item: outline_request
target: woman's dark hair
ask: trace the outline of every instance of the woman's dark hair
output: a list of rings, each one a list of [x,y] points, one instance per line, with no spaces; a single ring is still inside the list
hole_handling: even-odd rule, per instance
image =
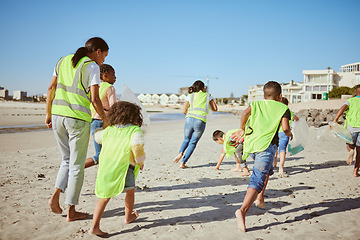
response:
[[[121,125],[132,124],[141,127],[143,122],[143,118],[141,112],[141,108],[137,105],[133,103],[125,101],[119,101],[112,105],[112,106],[109,111],[109,126],[112,126],[116,124],[123,124]]]
[[[85,57],[87,54],[98,50],[99,48],[103,53],[103,51],[107,51],[109,48],[107,44],[103,39],[98,37],[95,37],[90,39],[86,42],[85,47],[81,47],[77,50],[72,59],[72,64],[74,68],[76,68],[75,67],[81,58]]]
[[[100,67],[100,77],[103,81],[103,75],[110,72],[115,71],[113,67],[110,65],[106,64],[102,64]]]
[[[205,88],[205,84],[200,80],[198,80],[194,82],[192,86],[188,88],[188,92],[189,94],[195,92],[199,92],[199,91],[204,89]]]

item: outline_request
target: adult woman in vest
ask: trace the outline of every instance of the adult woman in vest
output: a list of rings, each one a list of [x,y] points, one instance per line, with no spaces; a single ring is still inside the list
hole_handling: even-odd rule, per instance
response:
[[[183,157],[181,161],[180,168],[187,168],[185,165],[188,160],[193,152],[205,129],[206,121],[206,117],[208,113],[210,106],[213,111],[217,111],[217,106],[210,94],[206,92],[206,89],[204,83],[198,79],[188,90],[189,94],[186,100],[184,105],[183,112],[186,116],[184,131],[184,140],[177,156],[173,161],[176,163]]]
[[[84,167],[89,140],[91,119],[90,104],[92,104],[105,123],[107,121],[99,95],[100,75],[99,65],[103,63],[108,53],[109,48],[106,42],[100,38],[96,37],[88,40],[84,47],[79,48],[75,53],[62,58],[57,63],[55,69],[47,94],[46,113],[45,123],[50,129],[52,126],[62,157],[62,162],[59,169],[55,185],[54,193],[49,201],[50,210],[57,214],[63,213],[59,203],[60,193],[67,189],[65,203],[69,205],[67,216],[67,221],[72,221],[85,218],[88,214],[75,211],[75,207],[78,203],[84,176]]]

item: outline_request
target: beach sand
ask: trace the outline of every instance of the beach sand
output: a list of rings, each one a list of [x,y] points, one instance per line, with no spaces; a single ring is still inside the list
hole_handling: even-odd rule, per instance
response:
[[[328,135],[318,140],[315,128],[309,128],[310,134],[308,144],[303,152],[288,158],[285,164],[285,171],[289,174],[289,178],[277,178],[278,168],[270,179],[265,195],[266,209],[251,208],[246,218],[247,233],[240,232],[237,228],[237,223],[234,212],[241,206],[250,177],[239,177],[237,173],[229,171],[235,164],[234,158],[225,159],[218,172],[214,168],[223,147],[212,140],[212,132],[217,129],[225,131],[239,127],[240,116],[218,116],[209,120],[202,138],[188,163],[189,168],[184,170],[172,162],[178,151],[183,139],[184,121],[153,123],[145,137],[146,162],[144,170],[139,174],[135,196],[135,208],[140,214],[139,219],[130,224],[124,224],[124,193],[110,200],[100,224],[102,230],[109,232],[109,239],[318,239],[360,239],[360,179],[352,176],[353,167],[346,164],[347,153],[344,142],[337,138]],[[97,199],[94,193],[97,166],[86,170],[78,210],[91,213],[88,219],[66,223],[66,208],[63,193],[60,198],[64,215],[55,215],[49,211],[48,201],[53,191],[56,176],[60,163],[60,154],[52,130],[35,131],[0,134],[0,214],[0,239],[97,239],[98,237],[88,234],[92,221],[92,214]],[[43,124],[45,105],[41,104],[14,103],[10,108],[8,103],[0,103],[1,116],[0,125]],[[89,145],[88,157],[94,153],[92,138]],[[253,165],[253,159],[248,159],[249,170]],[[338,106],[328,105],[323,108],[338,108],[344,101]]]

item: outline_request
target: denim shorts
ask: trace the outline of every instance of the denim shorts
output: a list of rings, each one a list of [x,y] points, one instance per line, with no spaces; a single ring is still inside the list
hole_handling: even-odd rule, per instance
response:
[[[250,178],[250,182],[248,186],[249,187],[261,192],[264,186],[264,185],[267,175],[272,175],[273,173],[273,162],[277,147],[275,144],[270,144],[270,146],[265,150],[261,152],[253,153],[248,154],[254,159],[253,172]]]
[[[353,147],[355,145],[356,147],[360,147],[360,132],[354,132],[352,133],[351,133],[353,144],[352,143]]]
[[[286,154],[286,149],[290,139],[289,136],[285,136],[287,135],[283,132],[279,132],[278,134],[279,140],[279,153],[281,152],[285,152]]]
[[[135,188],[135,176],[133,172],[134,170],[129,167],[127,173],[125,182],[125,186],[123,192],[130,190]]]

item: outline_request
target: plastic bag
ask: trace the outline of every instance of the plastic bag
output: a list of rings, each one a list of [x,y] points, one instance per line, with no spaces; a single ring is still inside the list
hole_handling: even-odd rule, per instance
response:
[[[309,137],[308,128],[308,126],[305,120],[306,119],[300,118],[299,121],[293,121],[291,125],[293,137],[293,140],[290,141],[288,145],[288,151],[290,155],[294,155],[304,150],[306,144]]]
[[[336,136],[347,143],[352,144],[353,144],[352,137],[350,133],[347,129],[340,125],[336,123],[330,122],[329,124],[331,129],[335,134]]]
[[[121,95],[120,100],[123,101],[131,102],[141,107],[141,111],[143,118],[143,124],[141,127],[142,131],[144,135],[149,131],[150,125],[150,120],[149,115],[140,101],[136,96],[125,83],[124,88],[124,89]]]

